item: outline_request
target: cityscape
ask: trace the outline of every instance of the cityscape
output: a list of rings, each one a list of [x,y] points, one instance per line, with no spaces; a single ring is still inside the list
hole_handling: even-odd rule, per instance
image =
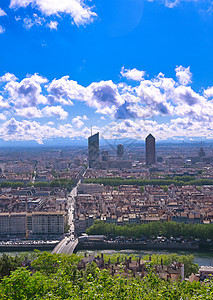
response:
[[[213,0],[2,0],[0,4],[0,300],[143,300],[182,300],[213,299],[213,58]]]

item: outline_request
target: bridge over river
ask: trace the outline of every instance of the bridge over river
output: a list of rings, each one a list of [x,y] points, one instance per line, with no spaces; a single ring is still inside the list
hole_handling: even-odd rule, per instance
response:
[[[56,253],[56,254],[60,253],[71,254],[73,253],[78,244],[78,238],[74,239],[73,237],[73,239],[69,237],[65,237],[64,239],[59,242],[53,250],[52,253]]]

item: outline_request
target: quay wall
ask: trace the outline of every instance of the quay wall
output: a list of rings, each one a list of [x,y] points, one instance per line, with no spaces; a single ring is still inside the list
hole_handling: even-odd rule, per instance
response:
[[[106,250],[104,249],[121,250],[129,249],[136,250],[151,250],[155,249],[170,250],[198,250],[199,248],[199,244],[197,243],[187,243],[187,244],[171,242],[169,243],[147,243],[145,244],[134,242],[129,243],[121,242],[97,241],[83,241],[78,243],[77,247],[75,248],[75,252],[76,252],[80,250]]]
[[[46,250],[49,251],[53,250],[56,245],[57,244],[43,244],[41,245],[0,245],[0,252],[24,252],[37,250],[44,251]]]

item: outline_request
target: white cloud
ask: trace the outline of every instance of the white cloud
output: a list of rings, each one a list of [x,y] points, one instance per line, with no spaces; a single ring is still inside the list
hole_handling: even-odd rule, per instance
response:
[[[8,102],[7,103],[7,99],[6,101],[0,94],[0,109],[8,109],[10,106]]]
[[[40,76],[36,74],[33,75],[26,78],[25,78],[20,82],[11,81],[7,83],[5,87],[5,91],[9,94],[10,98],[9,98],[16,108],[32,107],[41,104],[47,104],[47,99],[43,94],[42,96],[42,91],[41,84],[47,82],[47,79]]]
[[[182,66],[178,66],[178,68],[177,66],[175,70],[176,72],[176,76],[180,84],[185,85],[189,85],[187,84],[191,83],[192,73],[190,71],[190,67],[186,68]]]
[[[77,117],[73,118],[72,122],[74,125],[75,126],[78,128],[81,128],[84,124],[82,120],[82,117],[78,116],[75,116]]]
[[[43,108],[42,111],[43,114],[48,117],[56,117],[62,120],[67,118],[68,117],[68,113],[60,106],[47,106]]]
[[[46,139],[51,139],[60,137],[71,138],[83,138],[89,135],[90,131],[84,124],[89,118],[85,115],[79,115],[83,111],[76,107],[77,115],[72,117],[71,124],[60,125],[61,121],[67,118],[70,107],[66,112],[62,106],[78,105],[79,100],[82,106],[86,105],[90,115],[95,112],[101,114],[94,117],[96,123],[100,119],[105,121],[108,125],[101,128],[95,128],[110,138],[136,138],[140,139],[148,132],[153,132],[160,140],[173,137],[180,138],[187,136],[211,137],[213,128],[213,87],[205,89],[201,87],[202,93],[195,91],[189,84],[191,77],[190,68],[176,67],[176,73],[182,72],[176,80],[167,77],[161,73],[149,80],[142,78],[139,83],[129,84],[122,82],[116,84],[110,80],[106,81],[94,82],[85,87],[65,76],[59,79],[55,79],[48,83],[47,79],[37,74],[29,75],[20,82],[13,74],[7,73],[0,78],[0,119],[3,120],[7,117],[19,116],[19,122],[13,118],[4,123],[5,134],[0,130],[0,138],[20,140],[35,140],[40,142]],[[43,125],[33,121],[30,126],[28,118],[42,118]],[[48,116],[54,118],[55,123],[47,123]],[[154,121],[155,117],[161,115],[160,122]],[[182,79],[188,82],[188,85],[183,85]]]
[[[72,99],[80,99],[84,98],[85,88],[79,85],[76,81],[70,80],[69,81],[69,76],[65,76],[60,79],[54,79],[47,87],[46,85],[47,90],[50,94],[48,98],[51,104],[52,103],[58,102],[64,105],[73,105]]]
[[[36,14],[34,13],[32,18],[28,17],[24,18],[23,21],[24,23],[24,27],[27,29],[31,29],[31,27],[36,26],[42,26],[44,24],[45,20],[45,18],[41,17],[40,17]]]
[[[48,27],[52,30],[57,30],[58,28],[58,22],[56,21],[50,21],[49,25],[48,23],[47,26]]]
[[[173,8],[177,6],[179,3],[180,5],[180,0],[164,0],[164,2],[165,6],[169,8]]]
[[[15,114],[24,118],[39,118],[43,117],[43,116],[40,110],[39,110],[35,107],[26,107],[24,108],[16,109],[15,112]]]
[[[10,73],[6,73],[6,74],[0,77],[0,82],[5,82],[16,81],[17,79],[15,75]]]
[[[88,118],[85,114],[82,118],[84,120],[88,120]]]
[[[194,92],[192,88],[188,86],[179,86],[175,89],[175,93],[174,102],[179,103],[185,103],[189,105],[190,106],[192,106],[199,103],[204,104],[206,103],[206,101],[204,97],[195,92]]]
[[[5,30],[0,24],[0,34],[2,34],[6,31]]]
[[[7,117],[4,113],[0,113],[0,120],[6,120],[7,118]]]
[[[89,7],[85,2],[84,0],[62,0],[64,1],[56,0],[11,0],[10,4],[10,8],[16,9],[21,8],[25,8],[30,5],[34,7],[40,11],[43,15],[48,16],[60,16],[64,14],[70,15],[74,23],[78,26],[87,24],[93,21],[93,20],[96,16],[96,12],[92,11],[93,7]]]
[[[95,82],[90,85],[86,88],[86,93],[84,99],[88,106],[96,108],[96,112],[99,113],[113,115],[118,107],[124,104],[125,102],[123,98],[121,96],[118,89],[117,85],[115,84],[110,80],[109,81],[105,81]]]
[[[160,3],[164,5],[169,8],[174,8],[181,4],[182,3],[186,2],[190,2],[194,3],[200,1],[198,0],[146,0],[149,2],[153,2]],[[203,0],[202,2],[206,3],[210,5],[211,4],[211,0]]]
[[[53,126],[55,123],[51,121],[47,122],[47,125]]]
[[[3,11],[0,7],[0,17],[5,16],[7,15],[4,10]]]
[[[213,87],[208,87],[208,88],[204,90],[204,96],[208,98],[213,98]]]
[[[123,66],[121,70],[121,75],[126,78],[131,80],[140,81],[144,78],[145,74],[145,72],[144,71],[140,71],[135,68],[130,70],[131,69],[125,69]]]

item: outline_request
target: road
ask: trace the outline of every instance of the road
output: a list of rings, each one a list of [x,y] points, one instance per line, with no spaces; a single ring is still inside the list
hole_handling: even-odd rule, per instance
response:
[[[75,199],[76,195],[77,197],[77,190],[78,186],[81,182],[81,178],[77,183],[76,187],[73,188],[68,197],[67,203],[68,207],[68,224],[70,227],[69,229],[68,236],[64,236],[66,237],[56,246],[52,252],[53,253],[61,253],[72,254],[74,250],[78,243],[78,239],[76,238],[75,237],[74,219]]]

